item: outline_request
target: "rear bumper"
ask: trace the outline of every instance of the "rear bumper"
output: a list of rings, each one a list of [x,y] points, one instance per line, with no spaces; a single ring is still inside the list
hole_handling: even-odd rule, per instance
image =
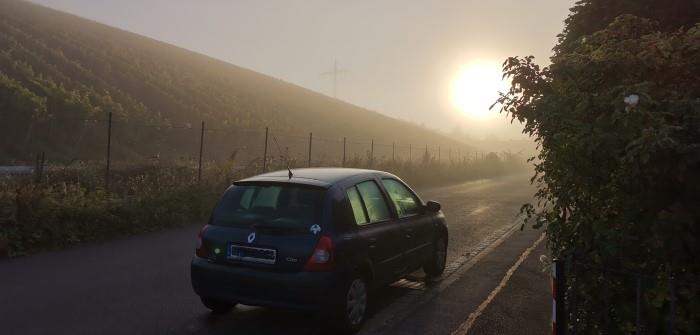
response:
[[[218,264],[195,256],[191,264],[191,280],[194,291],[199,296],[249,305],[267,307],[321,311],[334,308],[336,303],[343,300],[337,298],[344,279],[340,274],[331,272],[298,272],[294,273],[274,272],[257,269],[226,264]]]

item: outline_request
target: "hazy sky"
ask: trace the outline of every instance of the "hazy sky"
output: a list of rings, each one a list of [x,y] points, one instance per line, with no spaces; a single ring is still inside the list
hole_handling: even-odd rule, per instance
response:
[[[509,126],[505,116],[477,117],[473,106],[460,108],[454,103],[453,86],[461,70],[476,64],[499,64],[508,56],[534,54],[540,64],[547,64],[553,45],[574,0],[408,1],[342,1],[320,0],[301,1],[169,0],[33,0],[42,4],[183,47],[329,95],[333,94],[332,78],[319,74],[331,70],[335,58],[340,68],[349,70],[338,79],[338,98],[392,116],[424,124],[429,127],[448,131],[459,127],[478,139],[490,134],[505,138],[519,137],[520,127]],[[478,81],[480,88],[490,92],[494,90]],[[472,71],[477,76],[494,72]]]

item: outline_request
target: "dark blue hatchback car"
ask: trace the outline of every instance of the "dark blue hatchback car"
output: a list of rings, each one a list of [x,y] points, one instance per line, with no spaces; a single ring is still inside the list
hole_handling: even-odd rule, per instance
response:
[[[192,286],[206,307],[217,313],[229,312],[235,304],[312,310],[331,314],[342,328],[352,331],[358,330],[365,320],[370,289],[389,284],[422,267],[428,275],[437,276],[444,271],[448,236],[446,222],[438,203],[431,201],[424,203],[411,188],[394,175],[381,171],[333,168],[314,168],[273,172],[234,182],[225,192],[212,214],[208,224],[201,230],[191,268]]]

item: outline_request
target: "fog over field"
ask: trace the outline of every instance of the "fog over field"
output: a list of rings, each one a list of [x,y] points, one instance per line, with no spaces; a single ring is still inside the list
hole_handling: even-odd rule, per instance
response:
[[[532,53],[540,64],[546,64],[572,1],[542,0],[535,3],[515,0],[473,1],[307,1],[299,2],[277,1],[209,1],[203,2],[152,0],[148,1],[34,0],[35,2],[183,47],[332,96],[333,92],[333,76],[320,74],[333,70],[334,59],[342,72],[337,77],[337,98],[382,113],[446,132],[461,131],[471,138],[521,139],[519,124],[511,126],[506,117],[486,112],[500,86],[492,81],[500,79],[499,66],[507,56]],[[467,81],[491,83],[484,93],[460,98],[472,103],[455,103],[454,87],[461,74],[474,67],[479,69]]]

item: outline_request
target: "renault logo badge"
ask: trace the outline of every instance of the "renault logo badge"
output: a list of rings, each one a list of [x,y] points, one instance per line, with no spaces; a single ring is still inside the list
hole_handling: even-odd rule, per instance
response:
[[[247,238],[248,243],[252,243],[255,240],[256,236],[256,235],[254,231],[253,233],[249,234]]]

